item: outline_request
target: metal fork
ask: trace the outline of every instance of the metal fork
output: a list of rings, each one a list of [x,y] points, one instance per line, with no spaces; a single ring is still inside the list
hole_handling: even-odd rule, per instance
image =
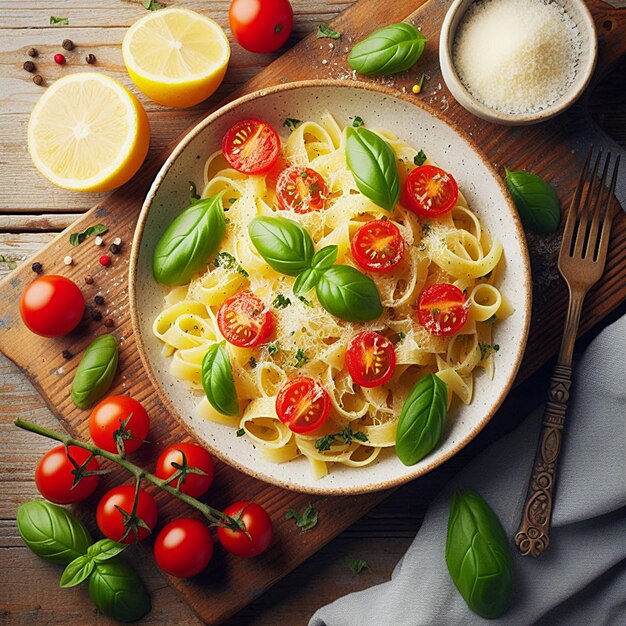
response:
[[[570,391],[572,371],[572,358],[583,302],[588,291],[602,276],[606,262],[610,234],[614,213],[614,197],[620,156],[615,160],[610,186],[607,190],[606,184],[611,158],[611,152],[606,156],[600,180],[598,175],[603,153],[599,151],[590,175],[589,171],[593,150],[592,146],[586,159],[570,208],[564,230],[558,261],[558,268],[569,289],[569,302],[559,356],[550,384],[541,432],[520,525],[514,540],[521,555],[537,557],[545,551],[549,544],[549,536],[553,507],[557,465],[561,446],[561,439]]]

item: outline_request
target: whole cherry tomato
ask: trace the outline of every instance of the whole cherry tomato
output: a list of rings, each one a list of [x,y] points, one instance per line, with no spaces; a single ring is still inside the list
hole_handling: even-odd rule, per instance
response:
[[[104,399],[94,407],[89,419],[90,435],[95,444],[101,448],[113,453],[118,453],[116,441],[118,438],[123,444],[125,453],[132,453],[140,447],[148,435],[149,427],[149,416],[140,402],[128,396],[111,396]]]
[[[213,540],[207,526],[201,522],[191,518],[183,518],[172,521],[159,532],[154,545],[154,553],[157,564],[162,570],[173,576],[181,578],[189,578],[199,573],[206,568],[213,555]]]
[[[155,475],[163,480],[167,480],[178,470],[172,463],[183,466],[183,453],[188,467],[200,470],[204,474],[188,473],[180,487],[180,491],[196,498],[204,494],[209,488],[212,483],[214,475],[214,465],[211,455],[201,446],[191,443],[179,443],[168,447],[161,453],[157,461]],[[168,484],[175,488],[179,485],[179,478]]]
[[[151,495],[143,489],[139,490],[137,509],[135,515],[139,518],[148,526],[149,530],[141,526],[137,527],[137,534],[133,531],[128,532],[124,522],[125,517],[117,507],[125,511],[128,515],[132,514],[135,490],[135,486],[123,485],[112,488],[106,493],[99,502],[96,512],[96,521],[101,532],[108,538],[121,543],[132,543],[145,539],[156,526],[158,515],[158,509],[156,503]]]
[[[293,23],[293,10],[288,0],[232,0],[229,11],[229,23],[231,31],[239,44],[248,51],[259,53],[268,53],[279,49],[287,40],[291,32]]]
[[[20,302],[20,314],[25,324],[32,332],[45,337],[58,337],[68,334],[78,325],[82,318],[85,307],[84,297],[76,284],[68,278],[56,275],[45,275],[37,278],[24,290]]]
[[[99,475],[83,476],[77,484],[73,487],[76,469],[68,457],[64,446],[60,445],[47,452],[39,462],[36,469],[35,478],[36,485],[39,491],[44,498],[54,503],[63,505],[82,501],[94,492],[99,482]],[[81,467],[91,455],[87,450],[74,446],[69,446],[69,453],[74,461]],[[86,466],[87,471],[97,471],[101,468],[94,457]]]
[[[232,554],[244,557],[255,557],[265,551],[272,542],[272,524],[271,519],[263,507],[250,501],[239,501],[224,509],[223,513],[240,520],[250,537],[242,530],[233,530],[218,526],[217,535],[220,542],[225,549]]]

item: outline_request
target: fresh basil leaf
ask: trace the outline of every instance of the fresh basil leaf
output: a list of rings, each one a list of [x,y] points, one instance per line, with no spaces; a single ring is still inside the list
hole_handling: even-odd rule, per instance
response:
[[[338,245],[328,245],[316,252],[311,261],[311,267],[318,270],[323,270],[333,265],[337,259],[338,253]]]
[[[253,244],[259,253],[275,271],[291,276],[297,276],[302,272],[309,268],[314,254],[314,245],[309,233],[298,222],[282,217],[257,217],[252,220],[248,227],[248,233]]]
[[[88,578],[95,566],[95,563],[93,559],[87,555],[83,555],[78,557],[69,563],[63,572],[60,581],[60,587],[65,588],[73,587],[78,585]]]
[[[108,227],[103,224],[95,224],[97,225],[90,226],[80,232],[70,234],[69,242],[73,246],[78,246],[89,237],[104,234],[108,232]]]
[[[393,74],[407,70],[413,66],[421,56],[425,47],[426,39],[416,28],[406,22],[400,22],[380,29],[372,33],[353,47],[348,57],[349,66],[358,72],[367,76],[376,76]]]
[[[317,285],[322,275],[322,273],[316,269],[307,269],[297,277],[293,287],[293,291],[296,296],[303,295],[307,293]]]
[[[239,406],[231,364],[225,342],[211,345],[204,357],[202,364],[202,384],[209,403],[217,411],[225,415],[234,416],[239,415]]]
[[[187,284],[197,272],[205,266],[216,251],[223,237],[226,225],[222,200],[225,190],[214,196],[194,202],[173,220],[161,237],[156,246],[153,257],[153,274],[157,282],[170,286]]]
[[[343,265],[334,265],[323,271],[316,288],[316,295],[323,308],[333,315],[341,319],[352,322],[373,320],[382,314],[383,309],[378,290],[373,280],[362,273],[354,267]]]
[[[481,496],[472,491],[457,492],[452,496],[448,525],[445,558],[449,573],[455,585],[471,610],[484,618],[492,619],[500,617],[505,611],[513,591],[512,560],[506,535],[496,515]]]
[[[17,526],[21,537],[29,549],[38,556],[59,565],[66,565],[86,553],[91,542],[91,538],[85,526],[68,510],[46,501],[30,501],[20,505],[17,514]]]
[[[69,25],[69,18],[65,17],[60,17],[50,16],[49,21],[50,25]]]
[[[119,355],[118,345],[115,337],[109,334],[105,334],[96,338],[85,351],[78,366],[72,384],[71,397],[75,405],[84,409],[88,408],[105,395],[110,388],[117,370]]]
[[[396,436],[396,454],[404,465],[414,465],[422,459],[434,449],[442,438],[447,408],[447,384],[434,374],[429,374],[418,381],[414,386],[404,404],[400,416]]]
[[[534,232],[541,234],[548,234],[556,231],[560,225],[561,215],[558,199],[552,186],[537,175],[523,171],[510,171],[505,168],[506,176],[505,181],[517,208],[523,223],[525,227]]]
[[[102,563],[96,563],[95,567],[88,580],[88,589],[90,597],[98,609],[105,615],[113,619],[124,622],[132,622],[140,619],[150,612],[151,608],[150,596],[141,579],[133,569],[121,561],[115,559]]]
[[[325,38],[338,39],[341,37],[341,33],[330,28],[324,23],[320,23],[317,25],[316,38]]]
[[[97,562],[104,562],[116,556],[126,549],[127,544],[118,543],[110,539],[103,539],[96,542],[96,543],[89,547],[87,554],[92,559]]]
[[[359,191],[377,205],[391,212],[397,203],[400,195],[400,183],[398,169],[395,155],[390,145],[375,133],[363,127],[357,128],[347,127],[346,159],[348,166],[352,173]]]

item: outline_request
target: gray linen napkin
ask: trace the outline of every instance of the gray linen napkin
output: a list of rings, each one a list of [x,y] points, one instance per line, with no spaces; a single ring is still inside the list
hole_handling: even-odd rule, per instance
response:
[[[576,367],[572,398],[565,429],[550,545],[546,553],[538,559],[518,556],[511,539],[514,566],[514,596],[511,606],[502,618],[490,622],[511,625],[531,624],[570,625],[626,625],[626,315],[604,330],[591,344]],[[389,582],[343,597],[316,612],[308,626],[408,626],[489,623],[470,611],[452,583],[445,565],[444,554],[450,498],[453,488],[474,489],[484,497],[498,515],[509,538],[514,536],[519,522],[541,423],[542,410],[532,413],[516,430],[493,445],[457,475],[430,506],[423,524],[408,551],[396,567]]]

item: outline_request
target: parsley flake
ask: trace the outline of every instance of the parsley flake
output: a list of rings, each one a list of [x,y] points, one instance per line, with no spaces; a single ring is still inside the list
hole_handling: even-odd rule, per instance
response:
[[[236,436],[239,437],[245,435],[245,431],[243,428],[239,428],[236,432]]]
[[[352,123],[352,126],[356,128],[363,126],[364,122],[362,118],[359,116],[355,116]]]
[[[360,559],[349,556],[345,556],[345,560],[349,568],[353,574],[359,574],[365,570],[365,569],[369,569],[369,565],[364,559]]]
[[[349,427],[345,427],[341,432],[325,435],[317,439],[315,443],[315,446],[318,451],[322,452],[330,450],[332,444],[337,441],[341,441],[347,445],[350,445],[354,440],[362,442],[368,442],[368,437],[364,432],[358,431],[354,431]]]
[[[320,23],[317,25],[316,38],[323,38],[338,39],[341,37],[341,33],[330,28],[324,23]]]
[[[69,25],[69,18],[65,17],[60,17],[50,16],[49,21],[50,25]]]
[[[311,359],[307,356],[302,348],[298,348],[295,355],[295,368],[299,368],[305,365]]]
[[[304,532],[310,530],[316,526],[318,522],[318,512],[310,502],[307,507],[300,513],[295,509],[289,509],[285,516],[285,520],[294,519],[297,527],[298,527]]]
[[[499,351],[500,347],[498,344],[488,344],[484,342],[479,342],[480,353],[481,357],[481,361],[484,360],[492,354]]]
[[[100,235],[104,234],[108,232],[108,227],[102,224],[95,224],[97,225],[90,226],[80,232],[70,234],[69,242],[73,246],[78,246],[88,238],[95,235]]]
[[[151,11],[155,11],[164,8],[165,5],[162,4],[156,0],[143,0],[143,7],[147,10]]]
[[[293,118],[286,118],[283,122],[282,127],[286,127],[292,131],[296,129],[302,122],[301,120]]]
[[[283,309],[287,307],[292,304],[291,300],[287,297],[280,293],[277,294],[272,302],[272,307],[279,309]]]
[[[426,161],[427,157],[423,150],[424,149],[420,149],[413,159],[414,164],[417,166],[421,166]]]
[[[222,267],[224,270],[237,272],[246,278],[249,276],[248,272],[241,266],[233,255],[226,251],[222,251],[216,255],[216,256],[211,262],[212,265],[217,268]]]
[[[269,343],[267,349],[270,356],[274,356],[279,352],[280,348],[278,341],[274,341],[274,342]]]

